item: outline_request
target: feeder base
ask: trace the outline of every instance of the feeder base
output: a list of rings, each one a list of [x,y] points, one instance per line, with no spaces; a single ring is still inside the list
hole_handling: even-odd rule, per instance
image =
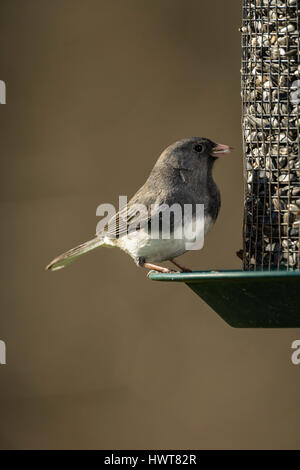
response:
[[[172,273],[168,274],[150,273],[150,279],[158,281],[184,282],[212,308],[232,327],[241,328],[300,328],[300,270],[296,271],[259,271],[254,272],[236,271],[195,271],[191,273]]]

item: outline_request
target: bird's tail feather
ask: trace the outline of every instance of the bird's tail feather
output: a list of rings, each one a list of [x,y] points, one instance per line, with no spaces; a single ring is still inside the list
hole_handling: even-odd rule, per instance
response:
[[[99,237],[95,237],[95,238],[77,246],[64,253],[53,260],[46,266],[45,270],[52,270],[52,271],[64,268],[68,264],[72,262],[80,256],[104,244],[104,239]]]

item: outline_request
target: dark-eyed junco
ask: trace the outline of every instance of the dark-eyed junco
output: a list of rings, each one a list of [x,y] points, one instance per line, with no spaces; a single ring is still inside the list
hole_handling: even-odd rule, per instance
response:
[[[230,146],[217,144],[206,138],[198,137],[193,137],[181,140],[169,146],[160,156],[145,183],[132,198],[124,209],[120,211],[113,217],[107,227],[97,234],[95,238],[80,245],[55,258],[46,268],[52,270],[61,269],[78,257],[100,246],[117,246],[129,254],[139,266],[165,273],[171,270],[153,263],[169,260],[182,270],[187,271],[174,259],[188,250],[186,240],[182,237],[174,236],[178,223],[174,217],[170,222],[170,237],[162,237],[161,216],[157,208],[177,206],[183,208],[188,204],[192,209],[192,219],[196,217],[196,205],[204,205],[203,229],[204,235],[209,231],[214,224],[218,215],[220,207],[220,192],[212,176],[212,168],[217,158],[230,152]],[[155,223],[158,231],[154,236],[150,229]],[[136,207],[142,206],[145,210],[136,211]],[[186,222],[184,218],[180,223],[184,225]],[[137,230],[130,230],[133,225]]]

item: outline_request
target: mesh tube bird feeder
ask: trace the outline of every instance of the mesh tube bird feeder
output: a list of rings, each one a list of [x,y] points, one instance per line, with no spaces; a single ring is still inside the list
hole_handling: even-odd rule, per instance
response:
[[[300,112],[299,7],[300,0],[243,0],[242,37],[242,124],[244,155],[245,205],[243,229],[243,270],[161,274],[150,274],[152,280],[184,282],[221,316],[232,327],[295,327],[300,328],[300,144],[299,140]]]
[[[242,86],[244,157],[245,180],[244,251],[244,270],[294,270],[300,267],[299,245],[300,235],[300,155],[299,151],[300,95],[299,24],[299,0],[243,0],[242,51]]]

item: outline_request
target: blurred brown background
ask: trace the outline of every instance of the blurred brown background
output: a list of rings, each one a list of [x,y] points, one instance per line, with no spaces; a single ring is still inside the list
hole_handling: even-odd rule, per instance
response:
[[[186,0],[11,0],[1,4],[1,79],[7,83],[7,104],[1,107],[1,309],[0,338],[7,344],[7,365],[0,366],[1,448],[150,448],[196,449],[231,448],[299,448],[299,402],[300,368],[291,364],[291,342],[300,336],[299,330],[236,330],[229,327],[186,286],[152,282],[125,254],[117,250],[99,250],[57,273],[43,272],[44,265],[54,256],[93,235],[97,224],[96,207],[103,202],[117,203],[118,194],[132,195],[144,181],[160,152],[179,137],[201,135],[235,146],[235,152],[217,163],[214,176],[221,189],[223,205],[220,217],[203,250],[185,255],[181,260],[196,269],[241,268],[235,251],[241,248],[242,196],[243,187],[240,118],[240,42],[241,2]]]

